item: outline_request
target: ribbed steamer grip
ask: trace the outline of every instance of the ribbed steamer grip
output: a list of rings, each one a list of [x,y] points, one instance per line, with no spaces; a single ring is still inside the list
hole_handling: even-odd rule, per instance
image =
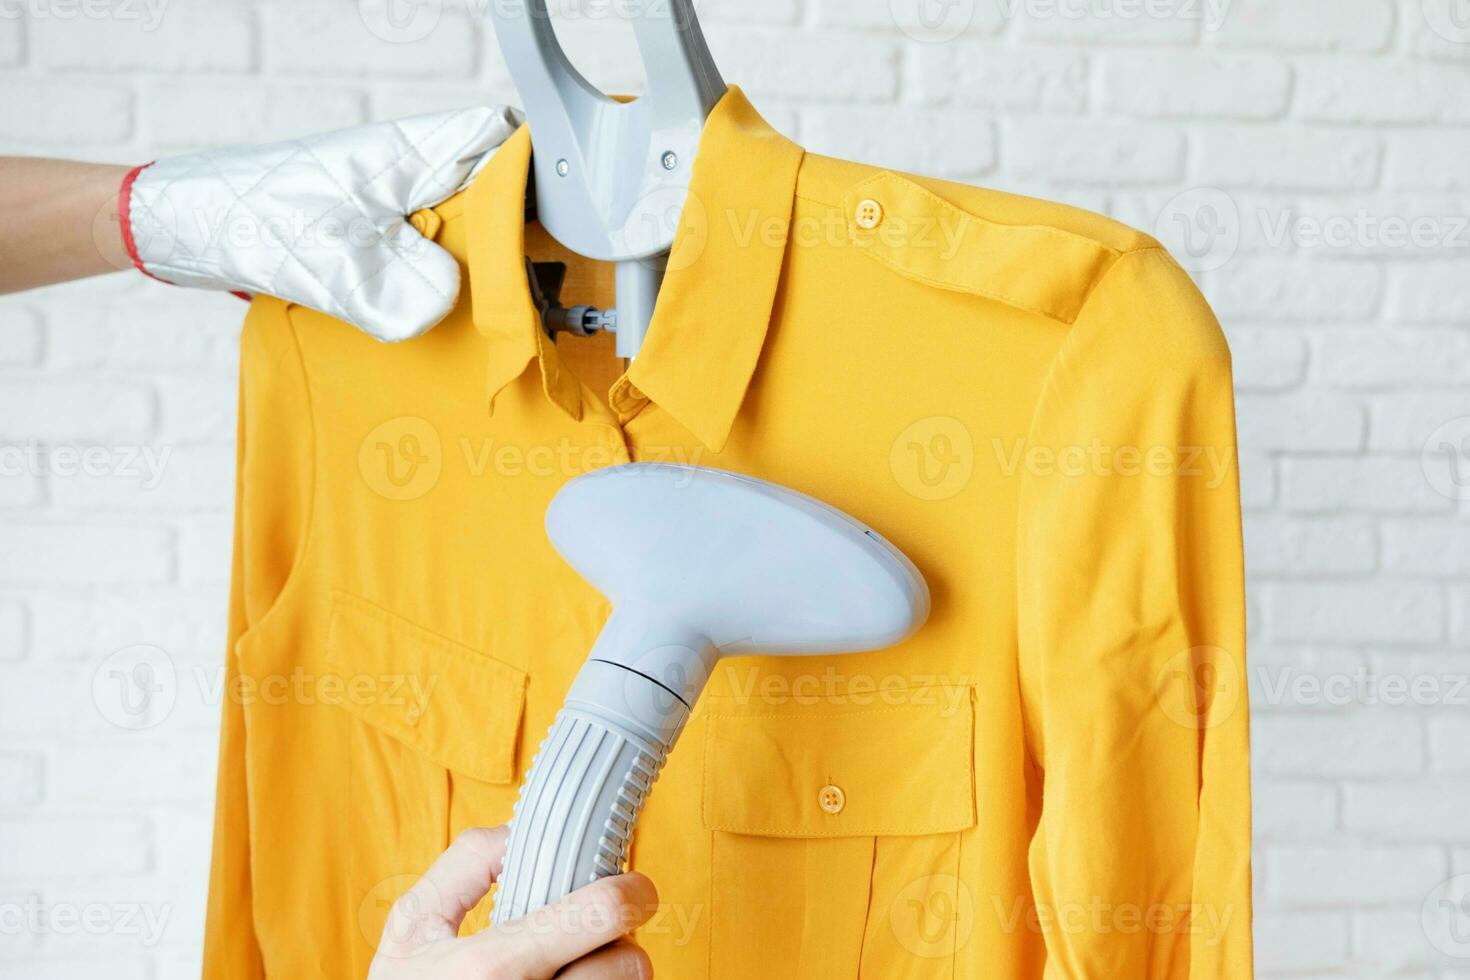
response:
[[[592,659],[584,666],[533,761],[514,809],[506,855],[491,922],[503,923],[518,919],[598,879],[623,873],[634,827],[646,799],[687,716],[688,707],[661,685],[625,667]]]

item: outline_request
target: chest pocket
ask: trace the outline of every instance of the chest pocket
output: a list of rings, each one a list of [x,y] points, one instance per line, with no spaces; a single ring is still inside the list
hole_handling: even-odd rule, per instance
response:
[[[516,790],[516,750],[525,698],[526,674],[514,667],[415,624],[364,599],[340,591],[334,595],[327,642],[327,663],[341,683],[339,703],[351,717],[345,719],[350,747],[350,843],[351,894],[359,905],[351,913],[364,942],[355,944],[355,975],[364,976],[392,903],[439,856],[461,824],[507,820]],[[474,820],[463,814],[466,797],[475,800]]]
[[[890,978],[951,977],[955,953],[973,926],[974,907],[958,876],[961,836],[976,823],[973,763],[973,700],[969,688],[933,688],[926,695],[905,691],[906,704],[864,706],[826,702],[781,708],[712,700],[706,728],[702,813],[713,847],[710,959],[712,977]]]

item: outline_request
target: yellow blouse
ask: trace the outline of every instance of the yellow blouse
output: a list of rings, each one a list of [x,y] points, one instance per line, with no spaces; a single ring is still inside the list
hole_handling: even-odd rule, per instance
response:
[[[236,552],[205,976],[364,977],[390,903],[464,827],[506,822],[523,773],[609,609],[555,554],[542,531],[546,505],[575,474],[629,460],[669,460],[751,473],[821,498],[878,529],[916,561],[934,593],[931,622],[902,647],[840,658],[740,658],[721,665],[652,795],[634,841],[632,866],[654,878],[666,907],[639,935],[663,978],[1037,978],[1241,980],[1251,975],[1250,820],[1240,524],[1229,352],[1213,315],[1187,276],[1149,236],[1067,207],[811,155],[770,129],[733,88],[708,122],[670,267],[643,353],[626,367],[606,337],[549,339],[539,329],[523,259],[568,261],[567,300],[612,305],[610,270],[566,254],[522,214],[531,144],[524,129],[502,147],[470,189],[414,221],[465,265],[467,290],[451,318],[423,338],[388,348],[319,313],[264,297],[252,304],[243,338]],[[484,927],[488,899],[465,926]]]

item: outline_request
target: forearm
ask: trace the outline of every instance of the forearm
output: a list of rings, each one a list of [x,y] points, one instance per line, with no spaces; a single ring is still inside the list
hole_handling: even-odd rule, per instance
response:
[[[0,294],[58,282],[74,280],[130,267],[118,220],[117,205],[120,186],[130,167],[22,157],[0,157]]]
[[[460,291],[461,270],[453,256],[415,229],[407,217],[461,191],[482,162],[522,126],[518,112],[505,106],[483,106],[384,123],[377,123],[255,147],[240,147],[160,159],[135,175],[120,220],[118,199],[129,167],[0,156],[0,294],[130,268],[178,286],[277,297],[347,321],[382,341],[404,341],[422,334],[451,313]],[[253,223],[238,236],[222,225],[232,217]],[[237,209],[236,187],[248,188],[248,207]],[[281,229],[303,239],[282,241]],[[283,159],[311,162],[283,168]]]

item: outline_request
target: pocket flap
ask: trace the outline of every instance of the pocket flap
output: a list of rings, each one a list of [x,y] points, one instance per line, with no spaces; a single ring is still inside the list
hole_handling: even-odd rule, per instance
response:
[[[972,700],[966,688],[955,698],[938,697],[939,704],[863,707],[816,705],[771,713],[749,703],[733,708],[714,702],[707,717],[702,813],[708,829],[740,834],[783,837],[913,836],[955,832],[975,825]]]
[[[453,771],[489,783],[506,784],[514,779],[514,757],[524,703],[526,673],[414,624],[366,600],[339,591],[333,595],[326,659],[342,680],[342,706],[368,724]]]

